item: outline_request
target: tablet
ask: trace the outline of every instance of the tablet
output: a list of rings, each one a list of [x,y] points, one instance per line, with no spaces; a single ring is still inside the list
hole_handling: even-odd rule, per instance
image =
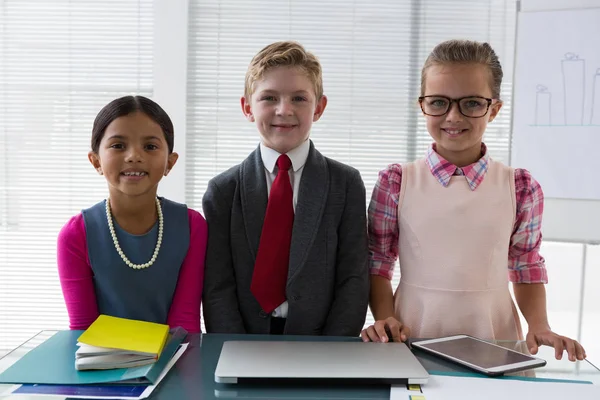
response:
[[[490,376],[501,375],[505,373],[519,371],[539,367],[546,365],[546,361],[532,356],[527,355],[467,335],[457,335],[448,337],[413,342],[412,347],[419,349],[467,367]]]

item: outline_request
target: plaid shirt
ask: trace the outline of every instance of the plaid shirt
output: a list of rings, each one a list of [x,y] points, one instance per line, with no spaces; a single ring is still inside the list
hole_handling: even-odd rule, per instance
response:
[[[542,240],[541,225],[543,209],[543,192],[538,182],[525,169],[515,169],[516,218],[508,252],[508,275],[510,281],[518,283],[547,283],[547,273],[543,257],[538,253]],[[369,257],[370,273],[392,279],[395,265],[399,252],[398,206],[402,172],[400,164],[392,164],[380,173],[372,194],[368,212],[369,220]],[[475,191],[485,177],[490,159],[486,146],[482,144],[482,157],[476,162],[462,168],[457,167],[440,156],[435,150],[435,143],[428,150],[426,161],[432,173],[442,186],[447,187],[453,175],[464,175],[471,189]]]

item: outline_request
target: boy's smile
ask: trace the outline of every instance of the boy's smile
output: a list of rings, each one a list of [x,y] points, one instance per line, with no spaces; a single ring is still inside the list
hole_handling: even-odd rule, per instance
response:
[[[288,132],[292,130],[298,126],[297,124],[271,124],[272,128],[280,132],[284,132],[282,133]]]

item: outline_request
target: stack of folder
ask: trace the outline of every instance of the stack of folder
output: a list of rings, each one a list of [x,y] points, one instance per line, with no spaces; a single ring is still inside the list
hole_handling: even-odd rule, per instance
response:
[[[78,339],[75,361],[76,370],[126,368],[147,365],[157,361],[167,340],[169,329],[168,325],[121,318],[101,314],[96,320]]]
[[[156,384],[160,376],[165,374],[172,365],[171,360],[181,353],[180,347],[185,348],[182,343],[187,335],[187,331],[180,327],[167,334],[166,341],[157,347],[153,347],[149,354],[159,354],[158,359],[146,365],[126,368],[117,368],[80,371],[76,367],[76,351],[82,346],[77,346],[81,336],[87,342],[84,331],[71,330],[59,331],[51,337],[27,353],[14,364],[0,374],[0,383],[48,385],[79,385],[116,384],[151,385]],[[110,338],[92,336],[92,343],[105,345]],[[115,344],[110,342],[109,348]],[[152,338],[157,333],[151,333]]]

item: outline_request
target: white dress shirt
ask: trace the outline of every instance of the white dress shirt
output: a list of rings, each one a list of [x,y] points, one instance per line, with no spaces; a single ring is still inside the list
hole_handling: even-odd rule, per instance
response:
[[[293,167],[288,171],[293,192],[293,208],[295,213],[298,196],[300,182],[303,169],[307,159],[310,147],[310,142],[308,139],[299,146],[286,153],[290,159]],[[265,172],[268,194],[269,194],[274,180],[276,177],[278,170],[276,163],[281,153],[268,147],[261,143],[260,146],[261,157],[265,168]],[[288,310],[288,302],[286,300],[272,312],[273,317],[287,318]]]

